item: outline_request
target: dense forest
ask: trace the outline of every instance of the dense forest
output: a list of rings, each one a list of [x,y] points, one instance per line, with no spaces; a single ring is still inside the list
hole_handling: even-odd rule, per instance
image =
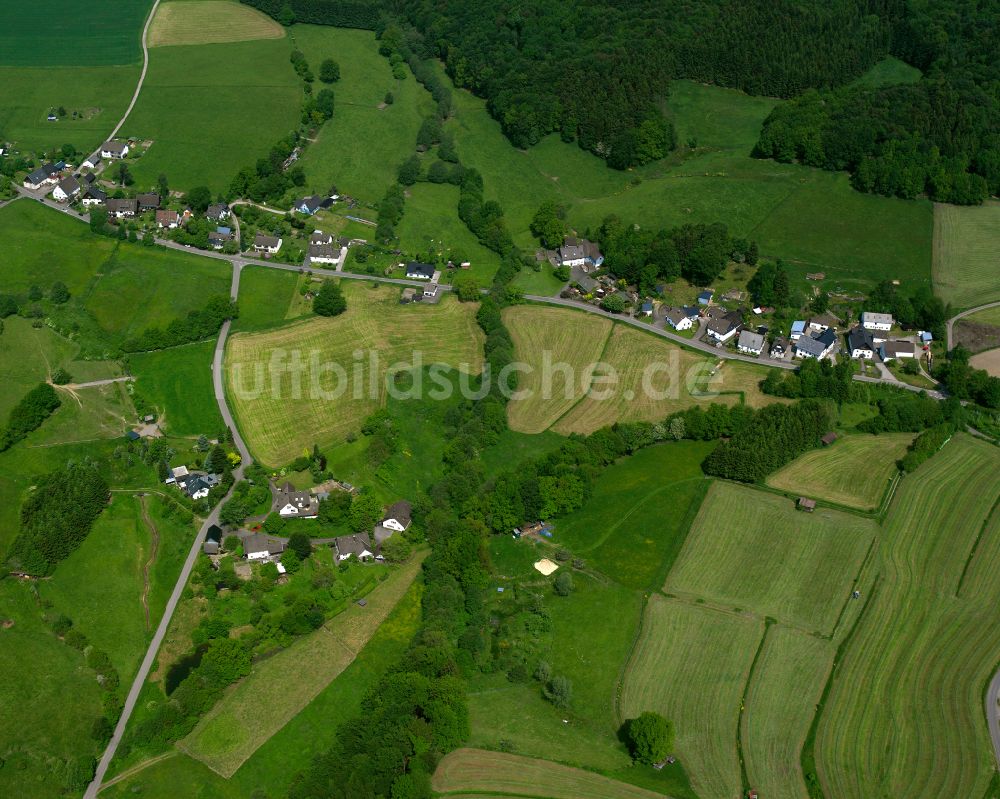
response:
[[[963,0],[927,4],[911,2],[904,17],[894,27],[891,52],[923,70],[925,77],[916,84],[879,87],[854,86],[832,91],[812,91],[776,108],[765,122],[755,154],[784,161],[797,161],[831,170],[850,170],[855,187],[862,191],[910,198],[925,192],[934,200],[973,205],[1000,191],[1000,4]]]

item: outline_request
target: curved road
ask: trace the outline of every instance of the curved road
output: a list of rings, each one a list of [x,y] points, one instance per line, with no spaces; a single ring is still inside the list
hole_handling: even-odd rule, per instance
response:
[[[997,764],[1000,766],[1000,708],[1000,671],[994,675],[987,689],[985,701],[985,709],[989,732]]]
[[[953,349],[953,325],[962,318],[983,310],[1000,306],[1000,301],[995,301],[971,308],[960,313],[950,319],[946,323],[946,346],[948,350]]]

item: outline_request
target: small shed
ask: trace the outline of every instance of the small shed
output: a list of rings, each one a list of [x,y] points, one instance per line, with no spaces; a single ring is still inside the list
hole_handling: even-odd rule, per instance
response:
[[[799,497],[797,505],[798,509],[807,512],[813,512],[816,507],[816,501],[806,497]]]
[[[140,434],[134,430],[131,430],[126,433],[127,440],[131,441],[135,441],[140,438]]]
[[[828,446],[835,442],[838,437],[834,432],[830,431],[825,434],[821,439],[823,446]]]

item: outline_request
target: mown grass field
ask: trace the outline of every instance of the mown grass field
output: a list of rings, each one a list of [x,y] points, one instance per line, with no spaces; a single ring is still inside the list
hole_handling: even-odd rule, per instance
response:
[[[500,264],[500,259],[498,255],[480,244],[478,240],[458,217],[457,211],[459,188],[446,184],[420,183],[409,188],[403,217],[397,228],[400,246],[407,252],[439,255],[456,263],[467,261],[471,263],[469,273],[475,276],[481,285],[488,286]]]
[[[42,620],[43,613],[68,615],[93,644],[107,652],[127,685],[149,639],[142,605],[144,566],[152,555],[150,532],[142,520],[137,498],[118,494],[79,548],[57,567],[53,577],[34,586],[6,579],[0,586],[0,615],[15,622],[11,628],[3,631],[3,644],[0,648],[0,665],[6,678],[0,696],[0,747],[5,763],[0,769],[0,788],[6,796],[45,797],[59,795],[66,773],[64,761],[99,754],[89,728],[102,711],[103,692],[81,654],[56,638]],[[149,595],[151,624],[155,626],[194,533],[193,525],[181,525],[165,516],[159,499],[149,498],[149,513],[161,536],[152,568]]]
[[[147,42],[150,47],[220,43],[261,39],[280,39],[286,35],[282,26],[274,20],[253,8],[228,0],[201,0],[197,2],[175,2],[162,2],[158,7],[148,33]]]
[[[890,480],[897,472],[896,461],[904,455],[914,435],[904,434],[866,435],[851,435],[842,437],[832,446],[806,453],[768,478],[767,484],[775,488],[864,510],[874,509],[881,500]]]
[[[508,403],[508,419],[512,430],[534,434],[549,429],[561,434],[588,433],[617,421],[654,421],[701,401],[737,402],[742,391],[748,404],[758,405],[767,401],[757,385],[767,373],[763,367],[731,365],[711,376],[716,361],[641,330],[600,317],[570,309],[521,305],[504,309],[504,319],[514,341],[516,358],[530,367],[532,371],[520,374],[518,387],[525,395]],[[596,363],[608,364],[614,371],[604,368],[590,369]]]
[[[881,575],[860,623],[835,671],[832,687],[819,722],[815,745],[820,777],[827,795],[847,799],[876,796],[983,796],[996,768],[983,717],[983,689],[1000,658],[1000,631],[994,621],[1000,590],[996,575],[1000,545],[1000,519],[994,511],[1000,488],[1000,459],[991,445],[960,434],[921,468],[903,480],[886,521],[880,545]]]
[[[834,648],[832,643],[781,625],[771,625],[766,633],[764,643],[747,687],[744,711],[741,720],[741,748],[749,781],[763,796],[779,799],[808,799],[800,761],[800,755],[833,660]]]
[[[129,162],[137,187],[154,186],[160,173],[167,175],[171,189],[182,190],[205,184],[215,193],[224,192],[238,171],[266,155],[275,142],[297,127],[302,93],[300,82],[289,61],[291,45],[286,38],[254,41],[155,48],[150,51],[150,64],[140,97],[121,130],[122,135],[154,140],[152,145],[139,159]]]
[[[784,258],[803,289],[805,272],[826,271],[828,287],[866,287],[882,279],[900,279],[904,285],[927,284],[930,278],[932,223],[931,203],[924,201],[904,201],[853,192],[846,176],[797,165],[755,160],[749,157],[763,121],[776,101],[684,81],[673,81],[667,106],[684,150],[664,161],[624,174],[610,169],[599,159],[552,136],[526,152],[513,151],[481,100],[462,90],[454,91],[457,114],[449,126],[455,133],[462,162],[483,172],[488,196],[500,200],[515,238],[523,246],[536,246],[528,228],[532,214],[546,200],[568,206],[568,221],[580,231],[596,228],[610,213],[648,228],[723,220],[734,234],[757,239],[764,255]]]
[[[438,766],[433,779],[434,790],[447,796],[530,796],[548,799],[653,799],[661,794],[635,787],[591,772],[512,754],[473,749],[459,749],[447,755]]]
[[[239,298],[240,316],[233,324],[233,331],[261,329],[281,324],[290,316],[293,302],[296,298],[296,289],[300,278],[296,273],[257,266],[243,267],[240,279]]]
[[[385,375],[394,364],[413,364],[414,354],[420,352],[425,366],[439,361],[478,375],[482,367],[482,334],[474,319],[478,304],[460,303],[452,296],[445,296],[439,305],[398,305],[399,288],[390,286],[375,287],[348,281],[344,288],[349,310],[335,318],[316,317],[265,332],[236,334],[230,338],[226,356],[227,394],[250,449],[263,463],[277,466],[296,457],[316,442],[322,447],[344,440],[348,433],[357,431],[364,419],[386,401]],[[274,381],[269,380],[271,358],[282,350],[290,360],[297,351],[305,369],[298,393],[288,372],[278,374]],[[346,372],[343,380],[332,370],[311,369],[310,362],[314,352],[320,364],[339,364]],[[360,351],[363,357],[355,360],[354,353]],[[370,357],[377,359],[373,369]]]
[[[130,369],[136,380],[136,388],[148,402],[154,405],[160,415],[159,423],[163,429],[176,436],[196,436],[204,434],[211,438],[215,437],[224,425],[214,398],[211,367],[215,344],[213,340],[153,352],[132,354],[129,359]]]
[[[289,32],[294,43],[306,56],[315,72],[326,57],[333,57],[341,67],[341,79],[333,85],[336,96],[335,117],[320,130],[317,140],[306,151],[301,162],[306,173],[310,190],[324,192],[335,185],[340,192],[373,204],[381,199],[389,185],[395,181],[397,166],[414,152],[416,136],[423,118],[434,110],[434,102],[408,71],[405,80],[395,81],[387,59],[379,55],[374,34],[366,31],[296,24]],[[394,103],[381,107],[387,92],[393,92]]]
[[[30,389],[39,383],[48,379],[51,372],[71,361],[77,350],[72,343],[56,334],[48,328],[33,328],[28,320],[13,316],[4,320],[4,330],[0,337],[0,378],[5,389],[0,395],[0,420],[5,423],[10,411]]]
[[[943,204],[934,204],[934,241],[933,280],[935,293],[957,310],[1000,299],[1000,286],[996,278],[997,253],[1000,248],[1000,202],[992,201],[980,206],[963,207]]]
[[[689,774],[693,788],[703,799],[717,799],[739,796],[742,791],[736,734],[741,699],[755,653],[764,634],[764,620],[745,614],[727,613],[653,595],[649,600],[641,634],[624,676],[619,704],[625,718],[633,718],[648,710],[659,712],[674,723],[676,734],[676,755]]]
[[[368,594],[366,607],[362,608],[353,603],[314,633],[300,639],[273,657],[263,661],[201,719],[193,731],[179,745],[186,753],[199,760],[224,777],[230,778],[257,749],[288,722],[349,666],[407,591],[420,570],[423,556],[418,553],[405,564],[392,571],[387,579]],[[271,692],[277,683],[284,688],[263,705],[257,701],[261,695]],[[296,675],[294,680],[287,679],[290,674]]]
[[[646,448],[606,469],[583,508],[556,522],[556,541],[586,559],[592,566],[623,585],[636,590],[656,589],[656,580],[675,559],[681,550],[691,522],[709,484],[701,474],[700,464],[715,445],[704,442],[682,441]],[[653,530],[644,520],[657,519]]]
[[[813,631],[830,635],[873,540],[877,528],[871,520],[821,508],[810,514],[797,511],[790,499],[727,483],[713,483],[663,589],[668,593],[696,597],[734,609],[747,610]]]
[[[358,711],[363,695],[404,653],[419,625],[422,582],[414,583],[350,665],[330,683],[305,707],[261,746],[230,779],[225,779],[200,762],[180,752],[102,791],[109,796],[132,796],[135,791],[153,799],[173,799],[177,796],[196,796],[202,792],[221,799],[245,799],[256,790],[266,790],[271,797],[285,794],[294,775],[309,764],[310,759],[330,745],[340,724],[352,718]]]

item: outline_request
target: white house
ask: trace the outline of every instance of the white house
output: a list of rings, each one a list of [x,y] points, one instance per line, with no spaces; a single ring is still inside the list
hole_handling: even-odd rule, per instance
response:
[[[381,523],[383,527],[399,532],[405,531],[411,525],[411,515],[412,509],[410,503],[404,500],[399,500],[387,509],[386,514]]]
[[[677,331],[682,331],[691,329],[693,325],[693,319],[686,313],[684,309],[676,308],[668,308],[664,314],[665,322]]]
[[[135,216],[138,211],[138,201],[133,198],[117,199],[114,198],[106,200],[106,204],[109,216],[113,216],[119,219],[136,217]]]
[[[95,153],[81,163],[81,168],[87,168],[92,170],[96,170],[101,165],[102,161],[101,157]]]
[[[277,253],[281,248],[283,241],[280,237],[269,236],[260,232],[257,232],[252,246],[253,250],[259,252],[265,252],[272,255]]]
[[[841,320],[828,313],[824,313],[809,320],[809,330],[822,333],[828,329],[836,329]]]
[[[758,333],[746,330],[740,332],[737,344],[738,351],[755,356],[759,356],[763,350],[765,341],[764,336]]]
[[[310,237],[310,245],[333,245],[333,234],[318,230],[314,230]]]
[[[101,158],[114,159],[122,159],[126,157],[129,151],[129,146],[127,142],[112,140],[104,143],[101,147],[100,154]]]
[[[742,329],[742,318],[740,314],[736,312],[728,312],[723,316],[709,322],[707,328],[707,333],[708,337],[713,339],[720,344],[727,342]]]
[[[801,336],[795,343],[795,353],[798,358],[814,358],[820,360],[828,356],[835,347],[837,338],[835,332],[832,328],[828,328],[817,335],[813,336]]]
[[[79,181],[74,176],[68,176],[58,183],[53,191],[53,198],[60,202],[70,201],[80,193],[81,189]]]
[[[206,211],[206,218],[213,221],[219,222],[227,220],[231,213],[229,206],[224,203],[217,203],[209,205]]]
[[[895,359],[911,358],[916,358],[916,347],[912,342],[906,341],[885,341],[880,348],[880,355],[883,361],[885,362]]]
[[[405,274],[407,278],[419,280],[432,280],[437,271],[433,265],[416,262],[408,262],[405,267]]]
[[[39,167],[26,176],[22,184],[24,188],[31,190],[37,190],[48,184],[55,184],[59,179],[60,165],[49,163]]]
[[[361,533],[356,535],[337,537],[334,542],[338,561],[345,561],[353,555],[360,560],[368,560],[374,557],[371,541],[367,533]]]
[[[795,320],[791,326],[790,338],[792,341],[796,341],[805,333],[806,322],[803,320]]]
[[[339,259],[339,251],[335,249],[331,243],[311,243],[309,246],[309,257],[310,263],[317,264],[336,264]]]
[[[83,205],[88,207],[102,204],[106,201],[107,197],[105,192],[92,186],[84,193],[81,201]]]
[[[260,534],[255,534],[244,538],[243,543],[244,553],[247,560],[253,561],[267,560],[273,555],[279,555],[285,550],[285,545],[283,541]]]
[[[315,518],[318,514],[319,502],[308,491],[298,492],[290,482],[286,482],[275,498],[274,507],[282,518]]]
[[[872,331],[886,332],[890,331],[894,323],[893,316],[886,313],[864,312],[862,315],[862,326],[865,330]]]
[[[848,338],[848,347],[851,353],[851,358],[856,359],[873,359],[875,352],[875,345],[871,333],[861,327],[853,327],[849,333]]]
[[[572,267],[578,266],[587,269],[599,268],[603,263],[604,258],[598,246],[594,243],[586,239],[578,239],[574,237],[568,237],[559,249],[557,254],[559,263],[563,266]]]

